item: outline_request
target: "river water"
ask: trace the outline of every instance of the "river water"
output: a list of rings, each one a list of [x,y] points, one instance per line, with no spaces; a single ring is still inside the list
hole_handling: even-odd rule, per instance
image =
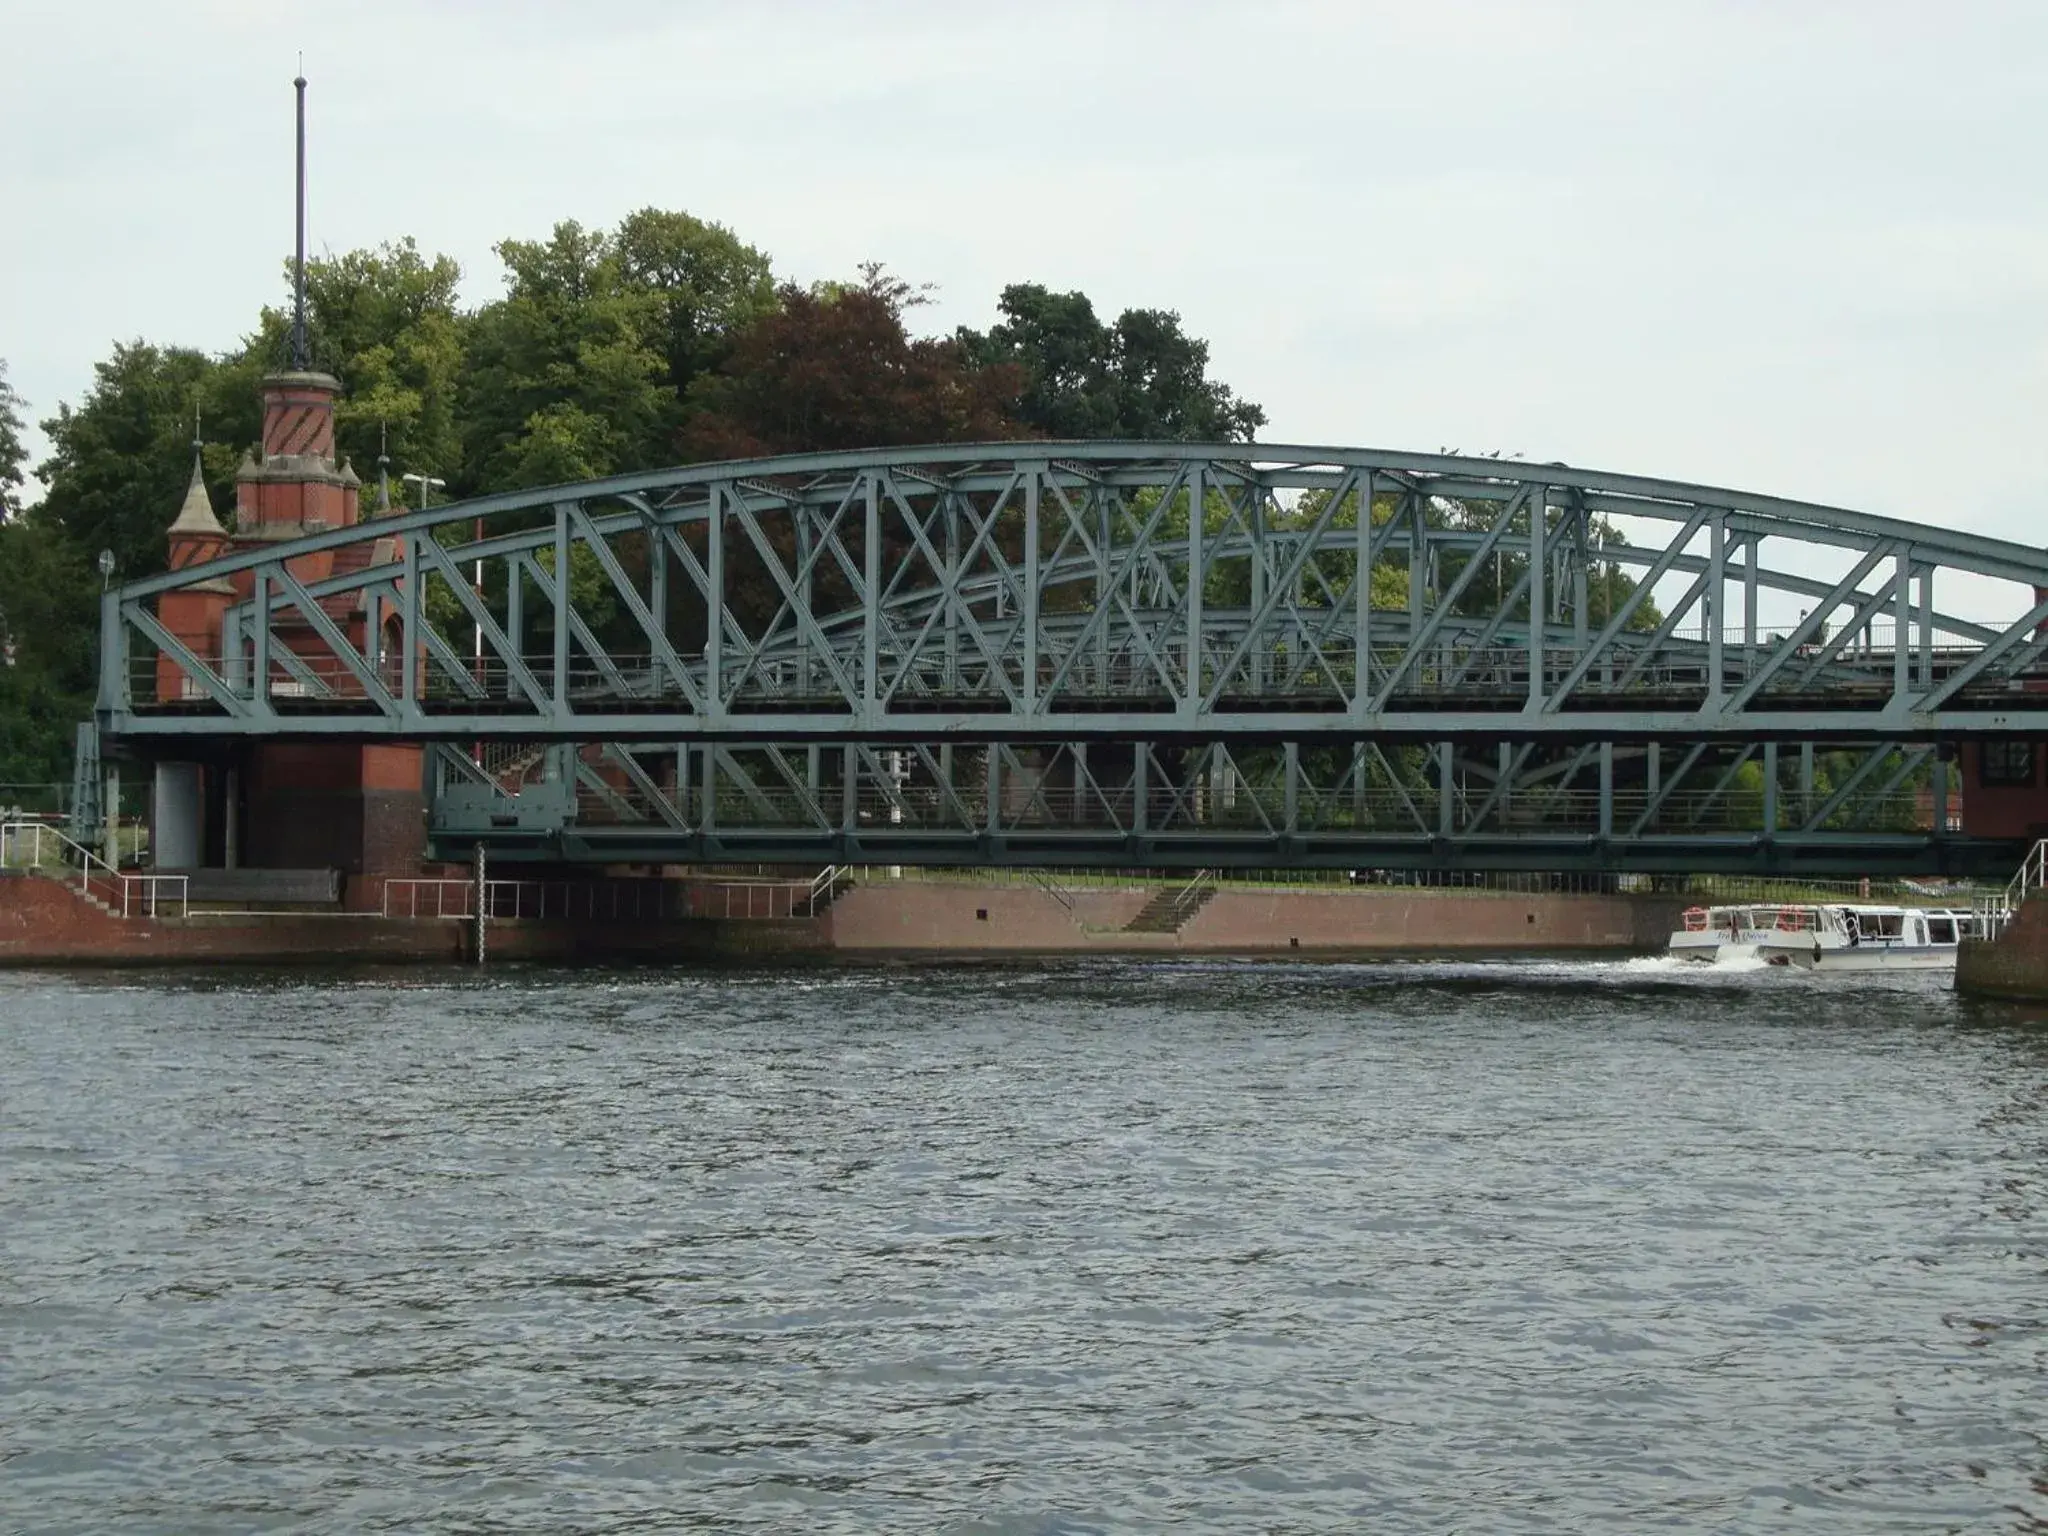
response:
[[[1119,964],[1006,971],[354,973],[0,974],[0,1530],[570,1530],[2016,1531],[2048,1522],[2048,1029],[2010,1009],[1958,1002],[1943,979],[1698,972],[1644,962],[1354,966]]]

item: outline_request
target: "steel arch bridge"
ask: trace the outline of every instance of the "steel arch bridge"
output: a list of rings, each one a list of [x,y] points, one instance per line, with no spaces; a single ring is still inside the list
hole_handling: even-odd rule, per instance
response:
[[[547,858],[832,858],[1134,864],[1421,864],[1850,870],[1956,867],[1974,856],[1945,833],[1951,747],[1962,739],[2048,734],[2048,552],[1963,532],[1713,487],[1497,459],[1277,445],[1023,442],[806,455],[667,470],[405,512],[244,551],[111,592],[102,610],[101,732],[123,750],[170,757],[233,739],[430,742],[437,842]],[[217,643],[166,623],[167,599],[221,593]],[[2005,583],[2010,618],[1986,622],[1942,606],[1936,593]]]

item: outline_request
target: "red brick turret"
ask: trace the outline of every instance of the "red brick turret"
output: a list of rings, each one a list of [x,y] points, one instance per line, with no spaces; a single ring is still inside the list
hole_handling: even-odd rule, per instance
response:
[[[354,907],[375,907],[384,877],[416,873],[424,841],[421,749],[415,746],[359,746],[265,743],[246,748],[238,764],[236,796],[244,862],[267,867],[333,867],[343,872],[345,901]],[[335,406],[341,383],[325,373],[285,370],[262,380],[263,426],[261,457],[246,457],[237,475],[238,514],[232,543],[243,551],[359,523],[360,480],[347,461],[336,457]],[[304,614],[287,604],[271,614],[272,653],[290,651],[342,696],[358,695],[361,685],[335,659]],[[292,576],[308,586],[397,553],[395,545],[379,542],[296,556],[287,563]],[[367,615],[356,592],[321,600],[327,615],[359,651],[365,651]],[[401,642],[395,617],[386,612],[377,649],[390,687],[398,687],[393,661]],[[297,685],[279,665],[269,681],[278,698]],[[253,573],[237,577],[239,596],[253,596]]]
[[[159,621],[199,658],[218,665],[223,616],[235,593],[228,580],[217,577],[172,590],[159,599]],[[172,570],[182,570],[217,558],[228,551],[228,536],[215,515],[205,485],[199,455],[195,452],[192,476],[178,516],[168,529],[168,564]],[[159,655],[157,667],[157,696],[161,703],[204,694],[168,655]]]
[[[358,515],[358,486],[353,472],[335,462],[334,404],[342,386],[332,376],[314,372],[283,372],[266,376],[262,383],[264,417],[261,461],[246,459],[237,478],[237,538],[243,540],[286,539],[356,523]]]

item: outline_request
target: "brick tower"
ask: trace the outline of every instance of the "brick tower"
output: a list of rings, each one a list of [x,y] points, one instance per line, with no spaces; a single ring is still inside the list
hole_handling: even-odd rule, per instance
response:
[[[343,899],[352,907],[371,909],[380,901],[382,878],[416,872],[426,842],[421,748],[276,743],[226,745],[205,761],[159,761],[152,815],[156,864],[161,868],[335,871],[342,877]],[[242,554],[358,522],[360,482],[346,458],[336,459],[335,410],[341,382],[311,367],[305,298],[305,87],[296,79],[298,138],[295,289],[289,368],[263,378],[261,453],[246,456],[236,477],[236,520],[231,534],[215,518],[197,464],[184,504],[168,533],[174,570],[212,558],[229,549]],[[310,669],[325,687],[360,693],[362,684],[333,655],[304,614],[288,606],[273,606],[270,621],[271,672],[261,685],[276,706],[307,685],[301,673]],[[223,617],[231,603],[254,597],[254,574],[244,573],[166,595],[161,620],[189,648],[206,659],[222,656]],[[395,541],[378,540],[291,558],[287,569],[304,585],[394,558]],[[321,601],[325,614],[361,652],[370,615],[355,594]],[[165,662],[158,673],[158,691],[189,686],[183,674]],[[389,632],[377,636],[379,657],[398,657],[403,642]],[[303,667],[285,666],[283,653],[298,657]]]
[[[332,868],[342,873],[344,899],[351,907],[372,908],[380,899],[382,878],[416,874],[426,838],[420,747],[267,743],[248,752],[241,809],[248,864],[271,868]],[[326,374],[297,369],[268,375],[262,382],[263,437],[261,458],[246,458],[237,476],[238,517],[232,544],[243,551],[359,522],[360,482],[348,460],[335,455],[335,406],[341,385]],[[285,610],[273,618],[273,643],[307,658],[333,686],[352,689],[304,618]],[[311,583],[397,554],[380,541],[297,558],[289,566],[298,581]],[[366,614],[353,596],[326,610],[354,646],[364,650]],[[378,649],[389,657],[401,650],[396,634],[386,633]]]

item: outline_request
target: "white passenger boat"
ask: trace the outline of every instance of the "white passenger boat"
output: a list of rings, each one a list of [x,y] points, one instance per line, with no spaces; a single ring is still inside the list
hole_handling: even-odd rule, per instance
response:
[[[1776,926],[1759,940],[1755,954],[1766,963],[1831,971],[1954,968],[1960,939],[1971,935],[1974,917],[1967,911],[1859,904],[1781,907]]]
[[[1671,934],[1668,945],[1669,956],[1696,962],[1729,963],[1753,959],[1763,938],[1777,929],[1783,908],[1776,905],[1743,904],[1688,908],[1682,917],[1682,927]]]

